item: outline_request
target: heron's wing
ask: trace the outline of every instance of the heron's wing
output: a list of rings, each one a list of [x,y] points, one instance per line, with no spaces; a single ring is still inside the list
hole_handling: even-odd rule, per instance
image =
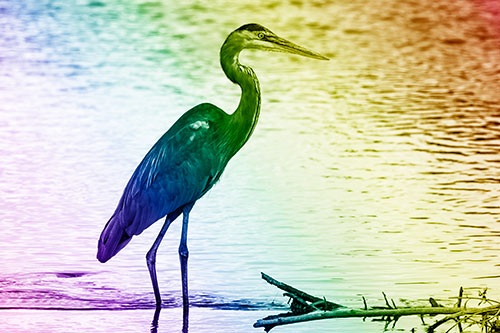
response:
[[[202,104],[185,113],[172,127],[168,132],[164,134],[148,153],[133,174],[125,189],[116,212],[122,215],[121,222],[123,227],[128,235],[137,235],[157,220],[188,203],[195,201],[210,189],[222,172],[227,162],[221,154],[220,136],[223,131],[227,115],[215,106],[208,104]]]

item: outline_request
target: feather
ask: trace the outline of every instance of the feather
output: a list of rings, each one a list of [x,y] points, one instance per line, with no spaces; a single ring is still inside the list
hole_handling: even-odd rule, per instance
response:
[[[99,240],[98,247],[97,259],[103,263],[107,261],[117,253],[130,242],[132,236],[126,233],[122,226],[119,220],[120,216],[113,215],[106,225],[101,235]]]
[[[229,116],[224,112],[212,104],[205,103],[197,106],[185,113],[157,142],[146,155],[134,172],[125,189],[117,207],[113,215],[106,225],[101,235],[98,245],[98,260],[104,263],[119,252],[131,239],[134,235],[138,235],[155,222],[183,206],[200,198],[217,182],[232,154],[223,153],[229,148],[223,143],[228,139],[216,129],[226,127]],[[214,123],[218,123],[219,127],[210,126]]]

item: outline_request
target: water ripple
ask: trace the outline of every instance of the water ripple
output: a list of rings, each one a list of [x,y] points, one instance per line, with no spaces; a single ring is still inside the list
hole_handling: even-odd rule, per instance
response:
[[[95,285],[95,275],[100,273],[86,272],[58,272],[50,273],[45,273],[23,274],[7,276],[0,276],[0,288],[2,292],[0,299],[0,309],[6,310],[21,309],[46,310],[118,310],[155,309],[155,303],[152,291],[144,294],[125,291],[103,286]],[[247,299],[229,299],[210,294],[192,292],[190,296],[190,306],[222,310],[281,310],[287,307],[282,304],[277,304],[270,302]],[[162,294],[162,308],[176,308],[182,306],[182,295]],[[65,279],[76,280],[69,282]]]

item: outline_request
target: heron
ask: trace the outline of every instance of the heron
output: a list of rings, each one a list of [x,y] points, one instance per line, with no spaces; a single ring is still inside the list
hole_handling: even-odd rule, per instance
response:
[[[328,60],[328,58],[279,37],[270,30],[256,23],[250,23],[242,26],[230,33],[220,49],[220,63],[224,73],[231,82],[240,86],[241,94],[239,104],[234,112],[229,114],[211,103],[202,103],[185,112],[154,145],[145,156],[133,173],[124,190],[116,209],[102,231],[98,243],[97,259],[103,263],[113,257],[131,241],[132,237],[140,234],[155,222],[165,217],[165,221],[157,237],[146,255],[146,260],[154,292],[157,310],[161,309],[161,300],[156,271],[156,256],[159,245],[172,222],[182,213],[182,228],[178,252],[180,260],[183,304],[185,309],[189,307],[188,292],[188,277],[187,266],[189,253],[187,243],[189,215],[195,203],[217,183],[230,159],[238,152],[249,139],[255,129],[259,116],[261,105],[261,96],[259,82],[253,69],[239,63],[239,53],[245,49],[255,49],[291,53],[321,60]]]

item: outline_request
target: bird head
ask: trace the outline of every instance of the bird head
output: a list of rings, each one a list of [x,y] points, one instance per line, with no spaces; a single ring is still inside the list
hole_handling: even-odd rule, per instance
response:
[[[242,26],[234,31],[229,37],[235,42],[240,45],[241,49],[247,48],[248,49],[257,49],[278,52],[282,52],[296,54],[316,59],[325,60],[329,60],[328,58],[307,49],[278,36],[268,29],[258,24],[253,23]]]

